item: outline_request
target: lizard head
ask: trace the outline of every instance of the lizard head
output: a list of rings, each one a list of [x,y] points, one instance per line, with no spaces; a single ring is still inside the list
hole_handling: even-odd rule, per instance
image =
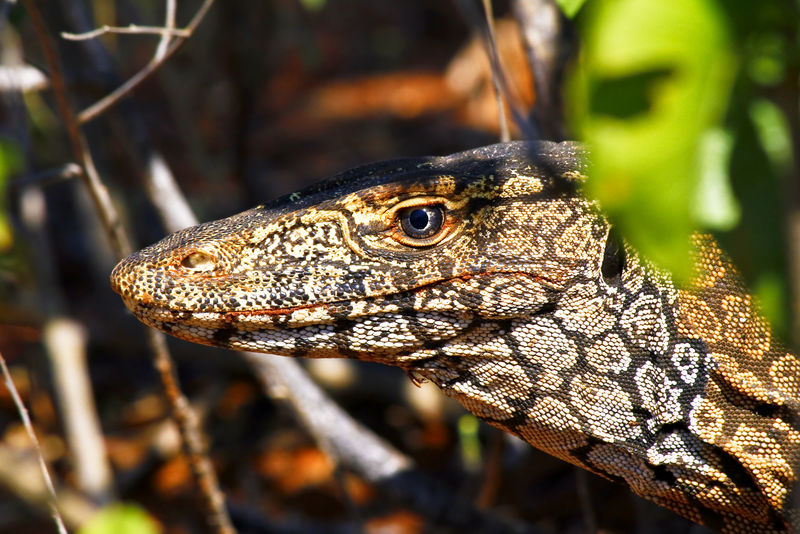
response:
[[[351,170],[304,191],[225,219],[181,230],[121,261],[111,275],[112,286],[141,321],[186,340],[236,349],[315,357],[344,356],[381,361],[409,368],[453,342],[476,345],[504,328],[503,321],[554,313],[583,282],[602,283],[607,224],[577,192],[583,174],[580,150],[568,143],[508,143],[443,157],[390,161]]]

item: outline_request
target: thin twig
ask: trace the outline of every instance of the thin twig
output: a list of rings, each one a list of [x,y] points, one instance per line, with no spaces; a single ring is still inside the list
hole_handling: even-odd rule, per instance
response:
[[[63,181],[70,180],[81,176],[82,170],[80,165],[70,162],[59,167],[38,172],[12,181],[8,184],[10,188],[21,188],[26,186],[35,185],[42,187]]]
[[[498,118],[500,129],[500,138],[501,142],[507,142],[511,140],[504,104],[497,72],[492,63],[492,80],[498,112]],[[497,48],[497,44],[493,12],[491,2],[491,0],[482,0],[483,7],[487,25],[489,39],[492,47]]]
[[[166,4],[165,27],[168,30],[173,30],[175,27],[176,5],[176,0],[167,0]],[[171,35],[168,33],[163,33],[154,54],[154,58],[159,61],[163,59],[168,49],[171,39]]]
[[[28,454],[11,445],[0,444],[0,483],[6,491],[37,510],[42,509],[49,513],[52,499],[46,483],[40,472],[40,461],[36,454]],[[57,495],[59,511],[67,528],[77,530],[99,511],[101,507],[79,492],[63,486],[58,489]],[[9,525],[8,509],[4,507],[3,524]]]
[[[533,85],[535,100],[531,114],[531,118],[542,138],[554,141],[565,140],[566,132],[562,103],[563,81],[566,64],[575,47],[575,34],[571,25],[553,0],[513,0],[512,4],[514,17],[520,28],[533,79]]]
[[[177,380],[173,362],[167,347],[165,336],[154,329],[147,328],[149,341],[154,357],[154,364],[160,375],[165,388],[165,392],[173,412],[173,417],[177,423],[189,464],[203,496],[207,524],[218,534],[236,534],[225,506],[225,499],[220,489],[214,468],[207,454],[206,445],[201,435],[198,420],[187,399],[181,391]]]
[[[157,70],[161,64],[174,54],[187,39],[178,36],[170,45],[161,57],[154,56],[145,67],[115,90],[78,114],[78,123],[83,124],[95,118],[124,97]],[[214,0],[205,0],[185,29],[190,36],[192,34],[212,5]]]
[[[67,534],[67,530],[65,526],[57,505],[57,499],[55,489],[43,456],[39,442],[30,420],[27,410],[14,384],[2,353],[0,353],[0,364],[6,385],[12,397],[24,426],[38,456],[39,464],[49,495],[51,512],[60,534]]]
[[[480,29],[484,37],[485,48],[490,64],[493,75],[493,81],[497,83],[504,97],[511,116],[525,139],[536,139],[540,137],[531,123],[521,111],[521,106],[505,76],[499,57],[498,51],[494,41],[490,36],[487,26],[471,0],[459,0],[457,4],[470,23],[475,27]]]
[[[96,505],[106,504],[114,498],[113,477],[91,388],[86,356],[86,342],[84,330],[80,324],[67,316],[65,298],[57,280],[51,244],[47,230],[47,212],[41,187],[22,187],[19,192],[21,229],[31,246],[33,255],[33,273],[38,283],[40,304],[39,309],[44,315],[43,344],[51,366],[55,394],[68,446],[72,456],[72,470],[75,475],[76,486]],[[65,520],[70,525],[69,510],[60,494],[60,502]],[[81,172],[77,164],[69,164],[77,169],[76,177]],[[46,493],[46,489],[42,487],[40,493]],[[24,488],[17,486],[19,490],[24,493]]]
[[[90,194],[98,214],[108,234],[113,250],[118,257],[124,257],[130,253],[131,247],[112,202],[107,189],[100,179],[73,111],[69,103],[62,69],[42,16],[34,0],[23,0],[40,43],[48,66],[54,94],[60,114],[64,123],[75,159],[82,167],[81,177]]]
[[[319,445],[335,463],[349,466],[374,483],[410,469],[413,461],[354,420],[319,388],[294,359],[283,357],[246,352],[242,354],[256,372],[272,398],[287,401],[297,416]]]
[[[84,171],[81,175],[110,238],[115,254],[120,258],[129,254],[131,250],[128,237],[121,223],[107,191],[96,170],[76,117],[69,104],[63,74],[48,32],[35,0],[23,0],[44,53],[49,67],[56,99],[75,156]],[[172,362],[162,334],[147,328],[154,351],[155,365],[159,370],[185,446],[190,455],[190,462],[207,505],[206,512],[210,524],[218,534],[230,534],[235,532],[230,521],[212,466],[206,455],[196,419],[186,399],[179,390],[174,375]],[[204,6],[210,5],[213,0],[207,0]],[[201,7],[199,14],[206,11]]]
[[[131,99],[121,101],[117,113],[109,116],[110,126],[120,145],[126,150],[134,165],[144,164],[146,168],[144,177],[148,192],[148,196],[156,202],[161,201],[168,202],[171,196],[169,188],[177,188],[174,177],[165,158],[153,145],[146,125]],[[81,41],[81,47],[87,56],[87,61],[97,70],[118,80],[115,62],[101,40]],[[188,204],[182,203],[178,205],[167,205],[157,211],[165,219],[164,226],[172,231],[197,223],[188,221],[177,227],[176,222],[194,220],[193,215],[187,216]],[[65,14],[76,33],[86,32],[89,28],[88,16],[82,3],[63,0]],[[164,26],[168,28],[175,26],[175,0],[167,0]],[[159,42],[158,48],[162,48],[165,53],[170,41],[167,36]],[[157,50],[156,55],[162,53]]]
[[[188,38],[191,34],[187,29],[180,29],[149,26],[141,26],[132,24],[126,27],[117,27],[105,25],[91,31],[83,33],[79,33],[61,32],[61,37],[68,40],[76,41],[92,39],[105,34],[121,34],[144,35],[158,35],[162,36]]]

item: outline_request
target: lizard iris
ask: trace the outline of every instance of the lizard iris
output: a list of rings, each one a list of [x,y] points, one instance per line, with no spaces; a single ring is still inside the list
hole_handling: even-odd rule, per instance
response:
[[[434,206],[429,206],[406,208],[399,215],[403,231],[410,237],[416,239],[423,239],[431,237],[441,230],[444,222],[444,214],[441,206],[436,205]]]

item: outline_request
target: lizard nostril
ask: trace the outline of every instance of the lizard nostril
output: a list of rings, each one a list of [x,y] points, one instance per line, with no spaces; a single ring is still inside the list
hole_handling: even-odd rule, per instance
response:
[[[181,261],[181,266],[188,270],[196,272],[206,272],[214,270],[217,265],[213,256],[207,253],[200,251],[195,251],[186,255]]]

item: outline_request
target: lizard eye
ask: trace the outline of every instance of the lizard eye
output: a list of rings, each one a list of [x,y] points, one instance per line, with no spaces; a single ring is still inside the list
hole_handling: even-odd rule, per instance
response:
[[[430,205],[414,206],[403,209],[398,214],[400,225],[403,231],[408,237],[418,240],[426,240],[434,236],[441,231],[444,225],[445,215],[443,207],[438,205]]]

